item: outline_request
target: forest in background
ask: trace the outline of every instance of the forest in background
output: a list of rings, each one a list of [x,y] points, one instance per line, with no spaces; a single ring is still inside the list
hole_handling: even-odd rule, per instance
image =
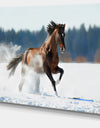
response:
[[[76,29],[74,26],[73,29],[71,29],[69,28],[65,33],[65,39],[66,51],[64,54],[60,54],[60,51],[59,54],[60,60],[64,62],[73,62],[71,61],[80,62],[96,62],[100,63],[100,27],[95,26],[91,27],[90,25],[88,29],[86,29],[84,24],[82,24],[79,29]],[[11,43],[14,44],[20,45],[21,47],[20,53],[23,53],[26,49],[31,47],[35,48],[39,47],[43,44],[47,37],[47,33],[45,28],[43,25],[42,28],[40,30],[36,31],[22,30],[16,31],[13,29],[9,30],[5,30],[2,28],[0,28],[0,43],[6,43],[7,45]]]

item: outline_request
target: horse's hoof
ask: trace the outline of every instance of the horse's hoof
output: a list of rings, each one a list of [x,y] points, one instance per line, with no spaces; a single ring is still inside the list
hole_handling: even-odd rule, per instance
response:
[[[21,90],[18,91],[21,92]]]
[[[22,90],[22,88],[19,88],[19,92],[23,91]]]
[[[56,82],[56,84],[57,86],[60,82],[59,78]]]
[[[57,90],[55,93],[57,97],[58,95]]]

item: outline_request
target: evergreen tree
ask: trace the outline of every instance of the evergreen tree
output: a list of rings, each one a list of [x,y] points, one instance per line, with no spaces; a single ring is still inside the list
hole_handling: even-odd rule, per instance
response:
[[[82,24],[78,32],[77,33],[76,37],[73,43],[74,45],[74,50],[77,56],[82,56],[87,57],[88,53],[88,45],[87,34],[84,24]]]
[[[93,27],[89,26],[89,29],[87,30],[86,31],[85,27],[83,23],[80,27],[80,29],[76,29],[74,26],[73,29],[68,29],[65,33],[66,36],[65,37],[66,52],[69,52],[73,61],[74,60],[77,58],[82,57],[84,58],[85,57],[87,61],[93,62],[94,61],[94,57],[99,56],[98,53],[98,48],[100,51],[100,27],[95,26]],[[17,32],[13,29],[5,31],[1,28],[0,29],[0,43],[4,43],[2,42],[9,44],[12,42],[14,44],[21,45],[22,47],[21,52],[24,52],[26,49],[31,47],[34,48],[40,47],[45,41],[47,37],[47,33],[43,25],[41,29],[39,30],[41,31],[37,31],[21,30],[17,31]],[[64,60],[66,60],[65,58]]]

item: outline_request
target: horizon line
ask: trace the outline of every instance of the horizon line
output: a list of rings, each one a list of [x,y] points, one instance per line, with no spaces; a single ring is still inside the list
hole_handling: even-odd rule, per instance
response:
[[[4,31],[9,31],[14,30],[15,32],[22,31],[20,30],[25,31],[35,32],[40,31],[44,26],[44,28],[46,32],[46,28],[45,25],[43,25],[39,28],[41,29],[34,29],[32,30],[28,28],[22,28],[18,29],[11,27],[13,28],[5,28],[1,26],[0,25],[0,29],[2,29]],[[93,25],[89,24],[87,28],[85,24],[86,23],[82,23],[78,26],[80,27],[76,27],[74,26],[70,27],[66,26],[68,27],[64,30],[67,31],[70,29],[71,29],[71,30],[75,28],[77,30],[79,30],[82,24],[83,26],[84,24],[84,26],[87,32],[89,29],[91,25],[91,28],[98,27],[96,28],[100,28],[100,25],[96,25],[96,24]]]

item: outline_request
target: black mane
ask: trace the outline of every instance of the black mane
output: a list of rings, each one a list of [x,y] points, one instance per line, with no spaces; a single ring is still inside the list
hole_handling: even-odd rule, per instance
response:
[[[50,36],[54,31],[56,29],[57,25],[55,22],[51,21],[49,25],[47,27],[47,31]]]

